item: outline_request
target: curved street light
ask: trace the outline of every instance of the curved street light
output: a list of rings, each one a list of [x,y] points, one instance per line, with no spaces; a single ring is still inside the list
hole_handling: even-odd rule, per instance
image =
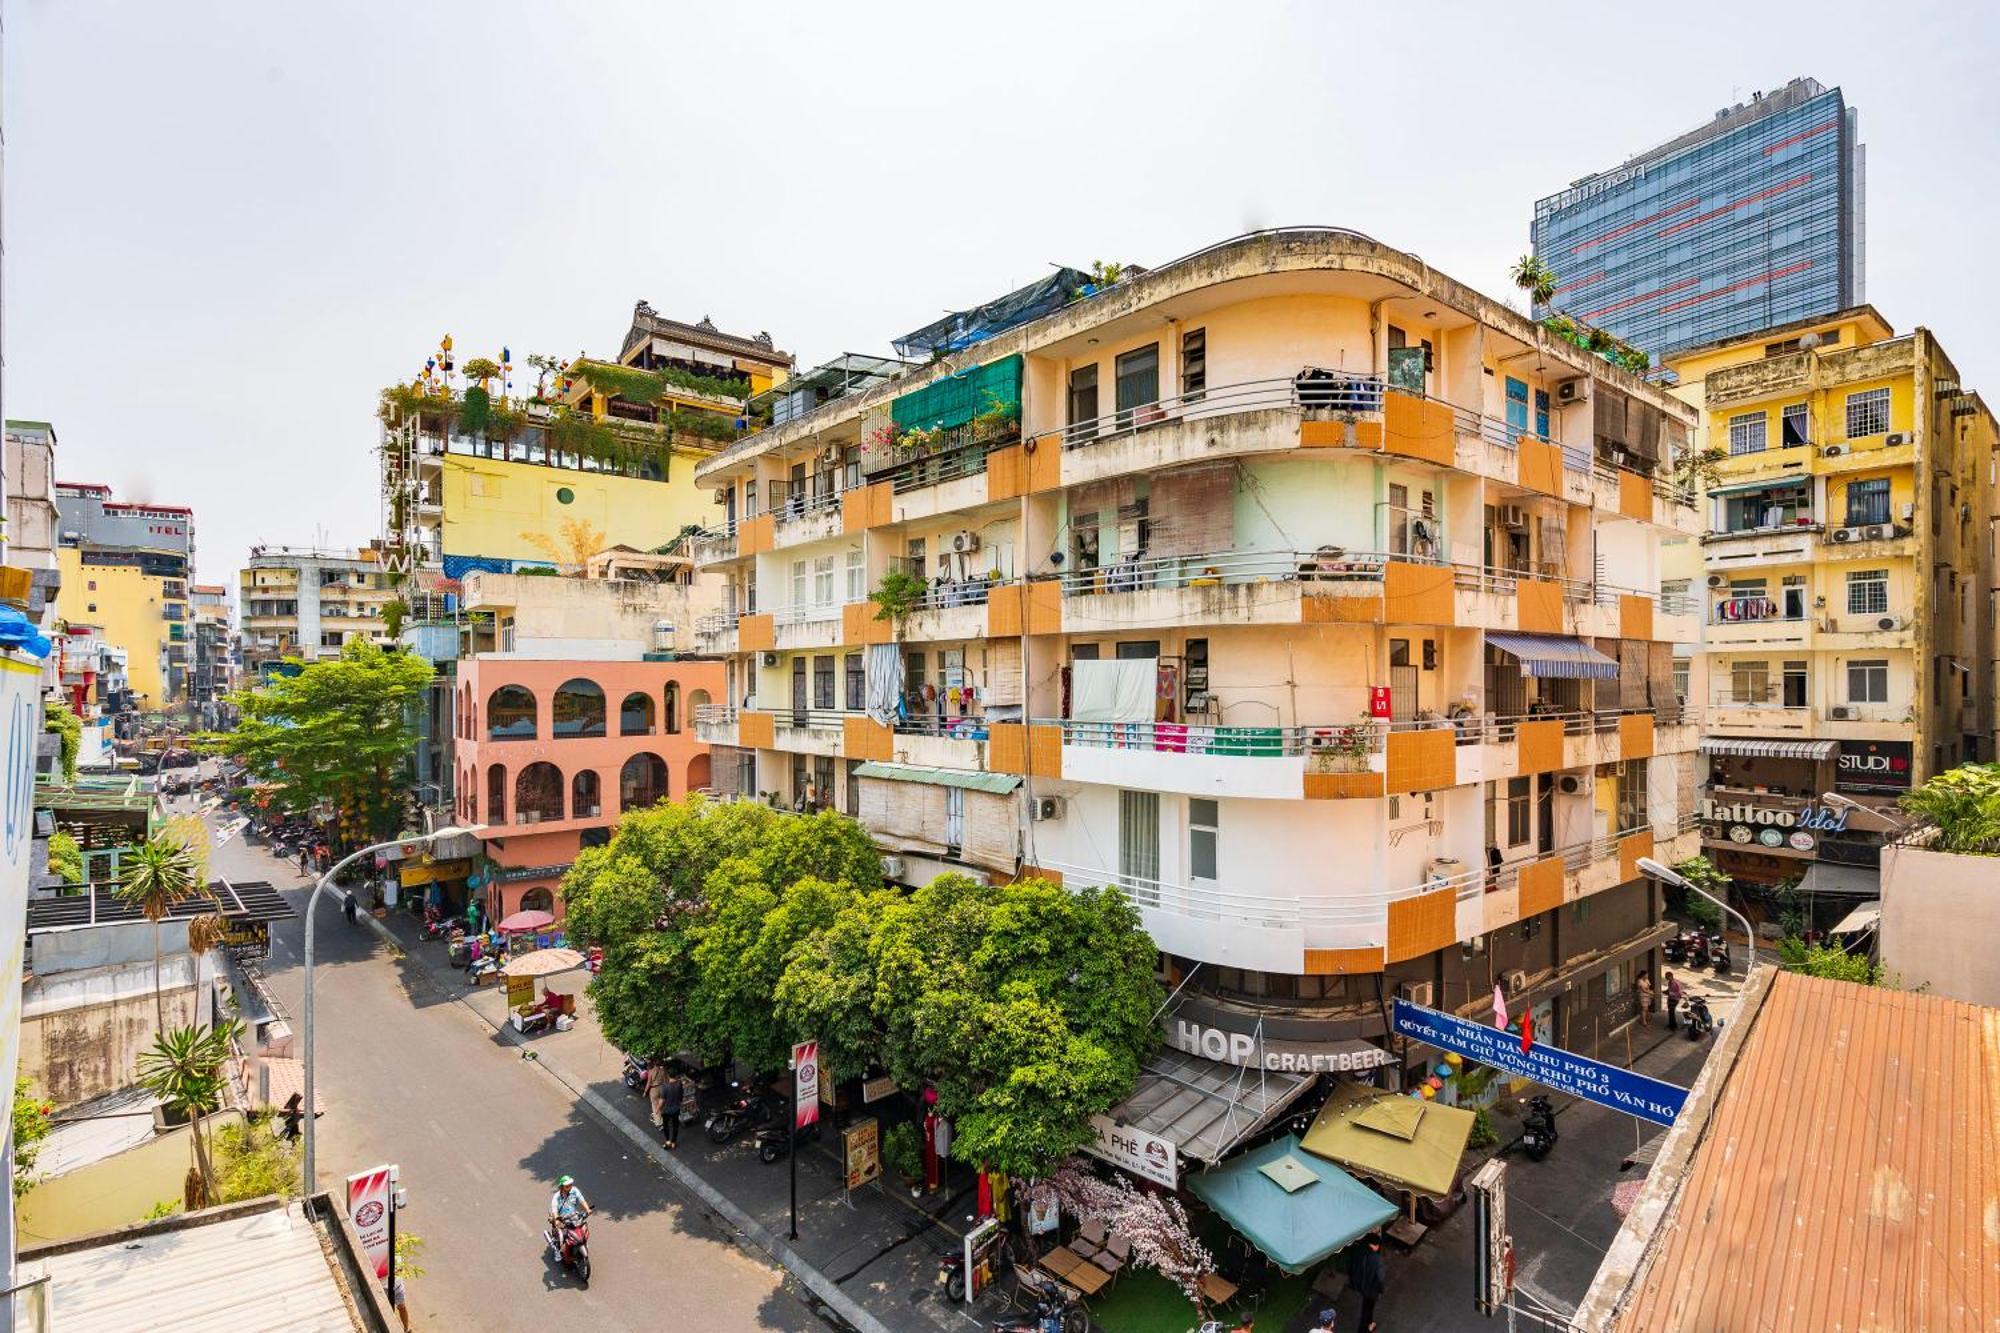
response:
[[[1745,976],[1746,986],[1753,975],[1757,962],[1756,938],[1746,918],[1726,903],[1700,888],[1672,869],[1650,857],[1642,857],[1637,860],[1637,867],[1643,876],[1697,895],[1713,903],[1725,913],[1736,918],[1743,926],[1749,958]],[[1722,944],[1726,954],[1726,938]]]

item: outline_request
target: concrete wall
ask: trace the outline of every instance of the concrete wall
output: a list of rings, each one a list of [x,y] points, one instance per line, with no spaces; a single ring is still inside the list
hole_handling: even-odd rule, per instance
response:
[[[1880,940],[1881,963],[1903,988],[1929,987],[1931,993],[1984,1006],[2000,1006],[2000,956],[1995,955],[1991,941],[2000,935],[2000,857],[1956,855],[1909,847],[1885,847],[1881,867],[1882,918]]]
[[[722,581],[715,578],[699,580],[693,587],[626,579],[593,579],[506,574],[478,571],[465,576],[465,608],[469,611],[493,610],[514,621],[511,655],[523,658],[634,661],[655,648],[654,626],[662,620],[675,626],[671,649],[685,653],[694,651],[694,620],[721,605]]]
[[[191,1163],[190,1129],[181,1126],[138,1146],[42,1182],[14,1204],[22,1247],[46,1244],[138,1222],[160,1201],[182,1199],[184,1176]],[[241,1118],[239,1113],[227,1112],[204,1121],[210,1133]]]
[[[134,1084],[139,1053],[151,1046],[158,1032],[149,963],[143,970],[147,984],[125,987],[103,1001],[50,1009],[37,1006],[37,983],[28,986],[21,1029],[21,1072],[35,1079],[43,1094],[61,1108]],[[169,965],[164,994],[167,1024],[184,1027],[196,1021],[196,994],[182,969],[178,986]]]

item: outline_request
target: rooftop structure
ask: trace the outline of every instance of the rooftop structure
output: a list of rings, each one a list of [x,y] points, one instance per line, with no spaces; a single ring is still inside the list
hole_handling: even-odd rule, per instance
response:
[[[238,603],[246,669],[255,670],[294,656],[308,662],[338,656],[345,643],[358,639],[386,644],[385,607],[398,596],[380,547],[371,546],[360,550],[262,545],[252,548],[250,564],[240,571]],[[214,696],[218,639],[208,651],[208,698]],[[212,606],[208,613],[197,611],[197,620],[212,617]]]

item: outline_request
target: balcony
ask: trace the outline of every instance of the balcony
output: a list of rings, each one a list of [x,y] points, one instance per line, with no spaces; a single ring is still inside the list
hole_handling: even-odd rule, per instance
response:
[[[829,602],[776,607],[771,614],[775,649],[783,651],[822,649],[839,646],[843,641],[843,607],[841,603]]]
[[[838,486],[810,491],[794,488],[791,482],[769,482],[769,512],[773,520],[772,543],[774,550],[823,540],[840,535],[843,529],[842,498],[848,488]]]
[[[976,715],[943,716],[917,715],[893,721],[892,750],[896,761],[922,766],[956,769],[983,770],[985,749],[990,734],[986,719]]]
[[[694,633],[697,651],[707,654],[728,654],[737,651],[737,616],[724,612],[705,613],[695,620]]]
[[[738,553],[738,525],[733,521],[715,527],[701,530],[691,535],[689,545],[691,557],[698,566],[733,559]]]
[[[994,587],[1010,584],[1012,580],[1003,580],[997,584],[985,578],[931,583],[904,622],[902,637],[909,642],[944,642],[985,638],[989,635],[987,607]]]
[[[1308,772],[1354,778],[1355,794],[1382,795],[1383,733],[1375,724],[1364,722],[1301,727],[1230,727],[1157,722],[1105,723],[1060,719],[1037,723],[1060,730],[1063,780],[1156,791],[1241,798],[1300,799],[1307,794]]]
[[[1808,695],[1804,684],[1788,698],[1781,685],[1746,685],[1726,687],[1710,697],[1707,714],[1709,728],[1725,734],[1752,733],[1769,734],[1808,733],[1813,729],[1812,711],[1805,701]]]
[[[1245,552],[1233,550],[1131,559],[1097,569],[1071,570],[1061,575],[1062,629],[1073,632],[1143,625],[1290,624],[1379,619],[1388,557],[1327,547],[1316,553],[1288,551]]]
[[[1725,570],[1730,566],[1763,563],[1809,563],[1817,558],[1824,526],[1812,518],[1801,518],[1794,521],[1704,533],[1701,539],[1710,568]]]
[[[1804,612],[1795,599],[1792,611],[1788,612],[1784,601],[1760,596],[1723,598],[1710,607],[1704,641],[1705,648],[1745,650],[1763,647],[1799,649],[1811,649],[1818,620]]]

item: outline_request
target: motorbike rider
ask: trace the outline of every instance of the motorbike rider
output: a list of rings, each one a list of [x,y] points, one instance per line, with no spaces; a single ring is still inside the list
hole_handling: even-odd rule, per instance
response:
[[[565,1174],[558,1178],[549,1205],[549,1218],[552,1229],[558,1238],[566,1257],[569,1244],[569,1230],[586,1219],[592,1210],[587,1200],[571,1175]]]

